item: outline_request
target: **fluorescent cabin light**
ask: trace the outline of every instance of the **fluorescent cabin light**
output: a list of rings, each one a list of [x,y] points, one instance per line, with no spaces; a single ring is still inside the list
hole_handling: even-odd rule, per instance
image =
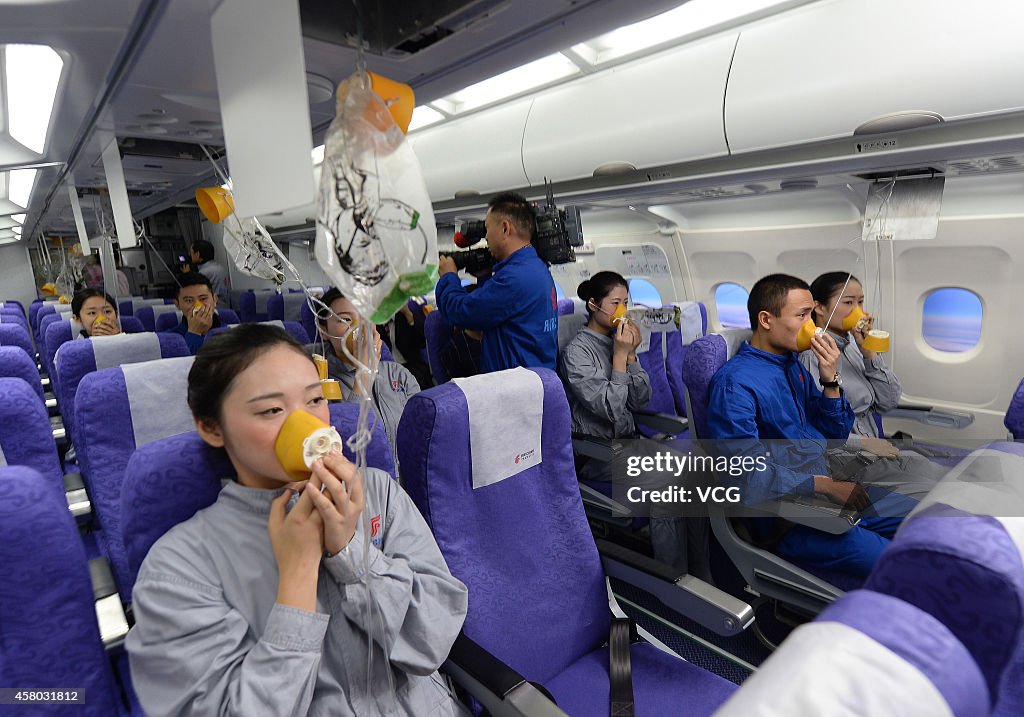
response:
[[[25,213],[18,214],[12,215],[12,218],[20,224],[24,224],[24,221],[26,217]]]
[[[592,65],[599,65],[685,36],[697,34],[720,25],[731,23],[782,4],[790,4],[790,0],[692,0],[679,7],[643,21],[622,27],[571,48],[574,52]]]
[[[44,153],[50,119],[63,66],[63,60],[53,49],[45,45],[20,45],[12,44],[5,47],[6,103],[8,123],[7,132],[13,139],[40,155]]]
[[[411,121],[407,130],[412,131],[437,123],[445,119],[445,115],[431,107],[427,105],[421,105],[414,108]]]
[[[568,58],[560,53],[556,53],[482,81],[432,103],[454,115],[484,106],[575,74],[580,74],[580,68]]]
[[[37,170],[33,169],[23,169],[11,170],[8,174],[8,199],[15,204],[23,208],[27,208],[28,206]]]

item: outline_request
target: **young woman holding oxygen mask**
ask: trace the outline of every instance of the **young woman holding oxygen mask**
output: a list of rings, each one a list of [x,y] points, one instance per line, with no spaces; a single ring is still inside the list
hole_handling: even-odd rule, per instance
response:
[[[580,284],[576,293],[586,304],[590,319],[559,356],[559,372],[564,382],[572,416],[572,431],[603,438],[640,438],[630,411],[643,409],[652,398],[650,378],[637,359],[636,350],[642,339],[639,328],[626,317],[628,302],[628,285],[624,277],[614,272],[602,271]],[[655,558],[711,583],[708,546],[708,524],[706,519],[658,515],[651,512],[651,539]],[[580,479],[608,482],[613,478],[611,465],[588,461],[577,467]],[[666,445],[643,442],[635,444],[638,451],[653,451]]]
[[[317,370],[301,346],[277,327],[246,323],[205,343],[189,373],[188,400],[200,436],[207,444],[225,450],[237,474],[224,482],[218,500],[160,538],[144,560],[132,595],[136,622],[126,641],[135,688],[147,715],[367,715],[379,713],[453,715],[463,712],[437,673],[463,623],[467,606],[467,588],[451,575],[428,528],[409,497],[388,474],[370,467],[363,475],[336,450],[312,461],[303,476],[283,456],[282,442],[291,445],[295,425],[323,426],[330,418]]]
[[[898,407],[902,387],[895,374],[886,364],[881,351],[872,350],[873,346],[884,351],[888,347],[879,345],[877,338],[869,335],[874,325],[874,316],[864,311],[864,290],[859,280],[848,272],[828,272],[817,277],[810,287],[814,304],[813,315],[816,326],[824,328],[830,333],[841,351],[837,367],[844,393],[857,417],[845,448],[855,451],[865,451],[888,460],[865,468],[861,476],[862,480],[917,498],[926,494],[946,471],[919,454],[901,450],[880,436],[873,414]],[[819,382],[818,363],[811,349],[799,354],[800,360]]]
[[[120,334],[121,330],[118,321],[118,313],[115,301],[109,294],[104,293],[101,289],[88,288],[81,290],[75,294],[72,300],[72,318],[82,326],[80,337],[85,338]]]

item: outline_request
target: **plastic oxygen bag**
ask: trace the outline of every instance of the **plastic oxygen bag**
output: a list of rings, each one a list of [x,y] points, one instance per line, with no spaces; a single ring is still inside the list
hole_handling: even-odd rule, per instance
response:
[[[373,90],[370,72],[356,72],[340,85],[337,92],[337,114],[327,133],[318,198],[316,257],[322,269],[362,315],[379,324],[391,317],[410,297],[430,292],[437,279],[437,240],[432,208],[416,157],[385,103]]]
[[[242,220],[233,214],[224,221],[224,230],[223,241],[225,249],[238,269],[248,275],[269,280],[280,286],[285,280],[285,275],[280,254],[276,249],[270,236],[255,217]]]

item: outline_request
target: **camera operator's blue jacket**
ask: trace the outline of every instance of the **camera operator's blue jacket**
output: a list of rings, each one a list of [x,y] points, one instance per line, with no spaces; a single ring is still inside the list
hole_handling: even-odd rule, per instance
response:
[[[438,282],[435,291],[438,308],[451,325],[484,331],[481,349],[481,372],[491,372],[522,366],[555,369],[557,360],[557,301],[553,280],[546,265],[538,256],[534,247],[528,245],[494,266],[493,276],[471,293],[463,288],[457,273],[444,274]]]

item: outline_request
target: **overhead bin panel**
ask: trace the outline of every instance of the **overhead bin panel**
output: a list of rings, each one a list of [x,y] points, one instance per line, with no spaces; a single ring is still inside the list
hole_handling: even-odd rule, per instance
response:
[[[858,127],[879,120],[863,132],[888,132],[901,127],[902,113],[913,113],[924,123],[932,112],[949,121],[1024,108],[1024,45],[1018,37],[1024,16],[1024,5],[998,0],[979,0],[969,3],[935,2],[931,0],[832,0],[809,5],[742,31],[727,86],[725,125],[732,154],[851,136]]]
[[[408,136],[421,166],[431,200],[435,202],[452,199],[457,191],[473,191],[486,194],[527,185],[528,181],[523,169],[521,153],[523,131],[531,101],[527,98],[418,131]]]
[[[546,178],[559,181],[590,177],[598,167],[612,163],[626,163],[641,168],[727,155],[722,116],[724,89],[736,37],[735,33],[694,43],[564,84],[538,95],[529,116],[523,141],[523,163],[531,184],[539,184]]]

